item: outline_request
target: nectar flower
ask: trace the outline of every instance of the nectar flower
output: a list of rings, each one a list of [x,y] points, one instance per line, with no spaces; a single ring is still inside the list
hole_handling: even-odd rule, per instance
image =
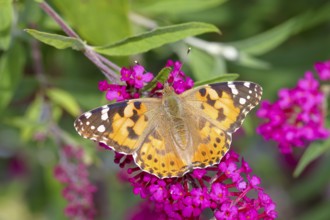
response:
[[[292,89],[281,89],[278,94],[280,98],[272,104],[268,101],[263,101],[260,108],[257,113],[258,117],[266,119],[268,120],[257,128],[258,133],[260,134],[267,140],[271,139],[277,142],[280,150],[283,153],[292,153],[292,147],[305,147],[312,141],[329,137],[329,131],[324,126],[324,112],[322,108],[325,99],[324,95],[320,90],[318,81],[313,76],[312,72],[306,72],[304,78],[300,79],[297,85]]]
[[[203,169],[199,169],[198,174],[194,173],[189,173],[180,178],[171,178],[161,179],[135,168],[133,162],[127,170],[131,177],[129,181],[133,186],[135,194],[148,201],[143,206],[144,211],[135,214],[137,217],[131,219],[140,219],[141,213],[153,213],[154,219],[194,219],[200,216],[204,209],[211,209],[217,219],[237,219],[241,216],[249,219],[274,219],[278,216],[275,210],[275,203],[271,200],[270,196],[266,194],[260,186],[260,178],[254,175],[250,175],[251,169],[247,172],[243,164],[243,160],[237,160],[238,155],[230,150],[222,160],[221,163],[226,165],[226,167],[236,167],[231,171],[240,176],[240,184],[244,183],[245,187],[240,188],[233,181],[233,179],[222,172],[220,166],[214,166]],[[236,166],[231,166],[234,160]],[[256,196],[248,196],[248,194],[254,195]],[[206,171],[201,173],[200,170]],[[124,157],[120,160],[125,160]],[[122,162],[116,161],[120,164]]]
[[[54,175],[57,180],[66,185],[62,192],[64,198],[68,201],[68,205],[65,209],[65,215],[71,219],[89,220],[94,218],[96,212],[94,206],[93,199],[93,195],[96,190],[95,186],[91,184],[88,178],[88,172],[86,167],[82,160],[83,152],[81,148],[77,148],[70,146],[66,146],[61,149],[60,156],[60,162],[54,169]]]
[[[187,90],[192,88],[194,84],[193,80],[189,77],[185,75],[183,71],[181,70],[182,64],[178,61],[175,62],[171,60],[168,60],[166,67],[170,67],[173,68],[169,76],[168,81],[172,86],[177,94],[179,94]]]
[[[145,73],[144,75],[144,68],[140,65],[135,65],[132,69],[132,74],[134,81],[134,86],[139,89],[143,88],[144,84],[150,82],[153,78],[153,74],[151,73]]]

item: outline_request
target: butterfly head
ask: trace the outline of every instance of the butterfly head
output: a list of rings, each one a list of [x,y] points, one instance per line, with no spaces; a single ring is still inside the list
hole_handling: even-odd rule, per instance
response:
[[[173,88],[167,81],[166,83],[165,81],[164,86],[162,93],[163,97],[165,96],[169,96],[173,94],[174,93],[175,93]]]

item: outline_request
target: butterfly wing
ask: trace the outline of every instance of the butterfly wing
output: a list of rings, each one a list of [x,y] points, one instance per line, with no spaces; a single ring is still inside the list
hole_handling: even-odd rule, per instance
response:
[[[195,117],[195,121],[197,118],[199,128],[197,129],[199,133],[200,141],[192,146],[193,152],[191,160],[191,166],[196,167],[202,168],[214,165],[219,163],[221,159],[227,152],[229,150],[232,138],[231,137],[231,133],[225,131],[216,126],[209,121],[203,117]]]
[[[187,91],[181,95],[187,105],[193,108],[193,110],[203,117],[212,124],[226,132],[233,133],[241,126],[246,116],[260,101],[262,94],[262,87],[257,84],[251,82],[237,81],[232,82],[228,82],[206,85],[195,88]]]
[[[159,99],[149,98],[145,98],[143,99],[136,99],[103,106],[87,112],[81,115],[74,123],[75,128],[82,137],[103,143],[112,148],[116,151],[125,154],[132,154],[140,146],[139,141],[143,140],[148,132],[148,129],[152,129],[149,122],[155,115],[160,107],[161,102]]]
[[[188,123],[190,130],[195,130],[199,132],[200,141],[192,146],[193,152],[191,162],[192,166],[197,167],[207,167],[219,163],[221,159],[229,149],[232,140],[231,136],[242,124],[248,112],[258,104],[261,98],[262,92],[262,88],[257,84],[250,82],[225,82],[197,87],[182,94],[181,95],[186,111],[193,115],[195,119],[189,119],[197,121],[197,125],[193,123]]]
[[[188,167],[186,163],[182,158],[174,145],[170,132],[170,126],[173,126],[162,116],[164,112],[160,105],[161,99],[146,98],[148,99],[137,99],[103,106],[90,111],[83,114],[75,121],[74,125],[77,131],[82,137],[106,144],[117,152],[128,154],[132,154],[136,164],[143,170],[162,178],[168,177],[181,176],[188,171]]]

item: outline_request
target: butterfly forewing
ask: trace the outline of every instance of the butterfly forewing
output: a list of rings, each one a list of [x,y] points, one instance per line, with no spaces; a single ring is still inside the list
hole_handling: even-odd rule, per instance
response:
[[[75,121],[74,125],[77,131],[82,137],[103,143],[115,150],[115,151],[126,154],[131,154],[135,151],[139,144],[139,140],[143,137],[144,133],[148,129],[148,120],[153,117],[155,111],[159,108],[160,100],[156,99],[137,99],[103,106],[90,111],[83,114]]]
[[[229,82],[213,84],[197,87],[182,94],[182,96],[188,105],[190,106],[197,112],[213,124],[225,131],[232,133],[238,129],[242,124],[248,112],[258,104],[261,98],[262,92],[262,88],[257,84],[250,82],[242,82],[239,81],[235,82]]]

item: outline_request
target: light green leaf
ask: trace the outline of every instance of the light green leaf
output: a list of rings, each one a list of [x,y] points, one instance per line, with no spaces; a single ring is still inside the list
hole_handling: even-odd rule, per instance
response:
[[[330,150],[330,139],[327,140],[323,142],[315,142],[313,143],[309,146],[308,147],[299,161],[299,162],[295,170],[293,175],[294,177],[298,177],[303,171],[311,162],[319,157],[329,150]]]
[[[72,0],[67,1],[59,0],[52,0],[52,2],[63,16],[65,20],[69,22],[71,27],[78,32],[79,36],[90,44],[97,45],[102,45],[111,44],[127,37],[131,35],[131,28],[128,14],[129,8],[128,0],[99,0],[95,1],[77,0],[72,1]]]
[[[48,110],[44,102],[43,97],[39,96],[37,96],[34,101],[30,104],[26,112],[24,117],[19,117],[17,121],[16,122],[19,127],[19,120],[29,122],[28,124],[21,124],[21,136],[24,142],[30,140],[37,131],[43,129],[41,128],[45,126],[46,119],[41,116],[43,116],[47,115],[48,111]]]
[[[197,81],[223,74],[225,73],[226,65],[222,57],[220,56],[213,56],[207,53],[206,52],[196,48],[192,48],[188,58],[189,64],[193,72],[194,77]]]
[[[15,43],[7,52],[5,52],[2,56],[0,60],[0,113],[8,105],[13,96],[15,90],[17,86],[21,79],[23,67],[25,62],[24,50],[19,43]]]
[[[217,76],[217,77],[206,80],[200,81],[195,82],[194,87],[203,85],[208,84],[223,82],[232,81],[238,78],[239,76],[239,74],[233,74],[227,73],[229,74],[224,74],[220,76]]]
[[[6,50],[9,48],[11,37],[11,29],[13,17],[13,13],[12,0],[0,0],[0,50]]]
[[[160,27],[151,31],[125,39],[109,46],[99,47],[92,48],[97,52],[107,55],[119,56],[123,56],[135,54],[145,52],[151,49],[159,47],[165,44],[174,42],[183,39],[187,37],[205,33],[210,32],[215,32],[219,33],[218,28],[213,25],[205,23],[197,22],[191,22],[182,24]]]
[[[46,93],[49,99],[54,103],[58,105],[68,112],[70,114],[75,117],[80,114],[80,109],[78,104],[71,94],[63,90],[56,88],[51,88],[46,91]]]
[[[150,14],[154,15],[163,14],[167,14],[171,15],[172,14],[191,13],[204,10],[215,7],[227,1],[228,0],[209,0],[205,1],[195,0],[179,0],[181,1],[173,0],[161,0],[153,1],[155,0],[147,1],[133,1],[133,6],[132,8],[142,14]]]
[[[85,46],[84,42],[83,42],[79,39],[56,34],[53,34],[39,31],[31,29],[25,29],[25,31],[34,37],[38,40],[44,43],[54,47],[58,49],[65,49],[70,47],[76,50],[84,50]]]
[[[172,70],[171,68],[167,67],[166,67],[162,69],[153,80],[144,87],[142,91],[147,91],[153,88],[156,84],[158,82],[164,83],[166,79],[167,79],[169,75]]]

